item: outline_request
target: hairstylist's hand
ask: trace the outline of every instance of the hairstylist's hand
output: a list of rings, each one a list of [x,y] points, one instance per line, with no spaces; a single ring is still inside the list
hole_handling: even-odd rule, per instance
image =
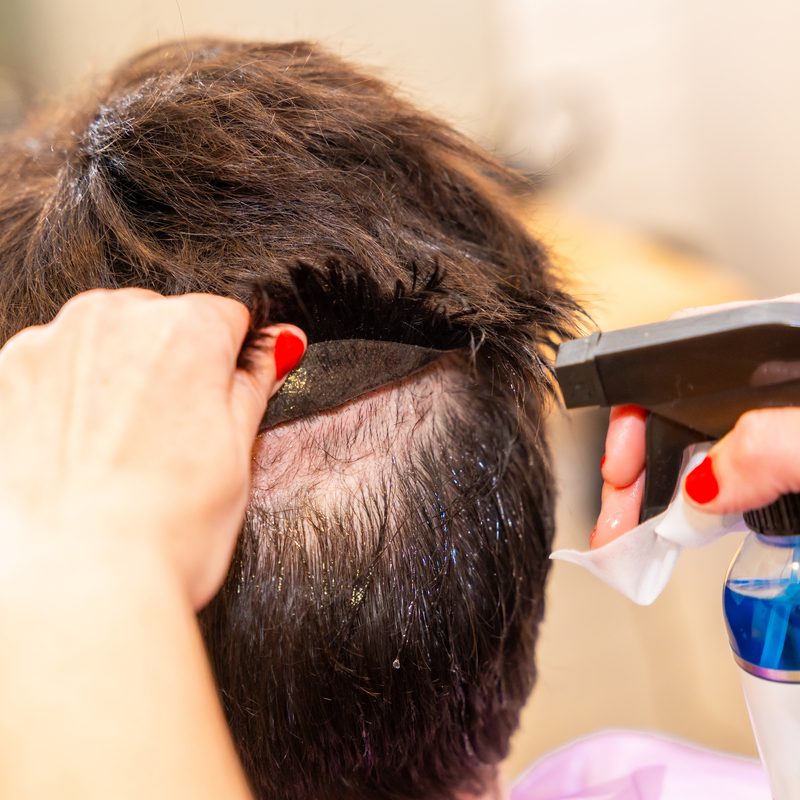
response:
[[[305,337],[299,329],[285,325],[267,328],[263,345],[253,352],[250,370],[237,368],[237,357],[250,323],[247,308],[234,300],[201,294],[166,297],[141,289],[94,290],[73,298],[50,324],[21,331],[0,350],[0,560],[4,562],[99,547],[124,555],[128,547],[151,547],[175,574],[196,609],[209,601],[224,579],[248,497],[252,445],[267,401],[305,350]]]
[[[800,491],[800,407],[749,411],[740,417],[735,427],[712,447],[706,460],[686,477],[682,490],[688,501],[700,509],[712,513],[741,512],[770,503],[783,493]],[[612,409],[601,471],[604,480],[601,511],[590,541],[592,547],[602,546],[638,525],[644,487],[646,413],[640,407],[629,405]],[[679,315],[707,313],[737,304],[693,309]],[[777,299],[800,302],[800,293]]]

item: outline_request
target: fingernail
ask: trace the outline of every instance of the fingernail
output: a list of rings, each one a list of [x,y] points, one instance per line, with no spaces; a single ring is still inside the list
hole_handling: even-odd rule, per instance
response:
[[[633,415],[638,417],[641,419],[646,419],[648,412],[644,407],[634,404],[628,404],[622,407],[622,409],[627,414]]]
[[[685,480],[685,489],[688,496],[695,502],[699,504],[706,504],[715,498],[719,493],[719,485],[714,474],[712,461],[710,457],[705,457],[703,461],[694,469],[688,474]]]
[[[592,531],[589,538],[589,545],[592,546],[596,537],[597,533],[597,527],[595,526]]]
[[[600,464],[600,469],[602,470],[604,465],[606,461],[606,455],[604,454],[601,459]]]
[[[302,358],[305,351],[305,345],[302,339],[289,331],[282,331],[276,339],[273,352],[274,356],[276,376],[276,380],[280,380],[296,367]]]

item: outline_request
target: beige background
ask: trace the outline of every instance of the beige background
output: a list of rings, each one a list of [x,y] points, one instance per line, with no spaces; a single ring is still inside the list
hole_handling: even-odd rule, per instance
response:
[[[261,0],[125,0],[107,3],[96,0],[16,0],[22,9],[15,19],[23,19],[31,45],[21,56],[27,68],[37,74],[46,85],[60,89],[74,86],[79,80],[113,64],[137,48],[185,36],[206,35],[287,40],[302,38],[323,41],[335,50],[380,69],[386,77],[402,85],[424,105],[439,110],[473,132],[480,128],[489,92],[488,57],[489,40],[485,33],[490,4],[482,0],[406,0],[399,4],[360,0],[342,3],[319,0],[268,2]]]

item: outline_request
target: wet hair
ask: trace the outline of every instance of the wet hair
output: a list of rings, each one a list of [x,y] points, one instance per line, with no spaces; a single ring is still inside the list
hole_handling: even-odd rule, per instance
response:
[[[551,343],[571,326],[576,306],[559,286],[542,248],[517,220],[508,198],[519,179],[444,123],[414,108],[383,83],[310,43],[268,44],[199,40],[160,46],[129,61],[67,113],[44,112],[0,144],[0,341],[27,325],[49,321],[68,298],[88,288],[138,286],[168,294],[202,290],[253,302],[254,291],[270,295],[269,319],[300,324],[312,342],[342,338],[385,339],[453,351],[426,371],[341,407],[271,429],[257,442],[255,487],[237,552],[225,588],[201,615],[201,625],[233,737],[257,798],[295,800],[448,798],[485,789],[504,755],[535,676],[534,652],[553,528],[552,478],[541,424],[551,388]]]

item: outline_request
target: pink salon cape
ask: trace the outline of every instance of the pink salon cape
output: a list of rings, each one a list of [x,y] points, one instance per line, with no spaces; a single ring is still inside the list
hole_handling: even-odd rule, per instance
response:
[[[571,743],[541,758],[516,781],[511,792],[511,800],[771,800],[765,773],[758,761],[703,749],[684,742],[653,734],[623,731],[611,731],[595,734]]]

